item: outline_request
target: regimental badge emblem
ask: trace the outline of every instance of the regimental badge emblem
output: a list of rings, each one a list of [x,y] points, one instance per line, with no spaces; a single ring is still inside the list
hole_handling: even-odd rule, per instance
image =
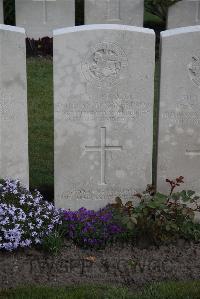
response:
[[[199,88],[200,88],[200,55],[198,56],[193,56],[192,59],[191,63],[188,66],[188,70],[191,81]]]
[[[82,64],[82,72],[87,81],[91,82],[90,83],[102,88],[110,88],[124,78],[128,64],[127,57],[125,53],[121,48],[121,47],[114,43],[104,42],[98,44],[93,48],[89,52],[86,56]]]

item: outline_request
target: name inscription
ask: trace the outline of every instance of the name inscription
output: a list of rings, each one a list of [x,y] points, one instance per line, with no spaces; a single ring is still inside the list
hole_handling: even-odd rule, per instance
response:
[[[110,202],[114,201],[114,200],[116,196],[120,196],[123,200],[128,200],[133,199],[133,195],[138,192],[136,190],[132,188],[128,189],[118,188],[120,187],[117,187],[113,188],[107,188],[106,190],[102,190],[102,188],[96,189],[97,190],[83,189],[80,188],[76,190],[67,191],[59,196],[61,200],[76,201],[83,200],[87,201],[92,199],[97,201],[102,200],[109,200]]]
[[[197,95],[194,95],[190,94],[188,95],[184,95],[180,97],[181,98],[176,100],[177,104],[175,105],[173,110],[168,110],[164,112],[160,115],[163,120],[169,120],[174,123],[181,124],[188,124],[197,125],[197,127],[200,123],[200,108],[199,99]]]
[[[184,112],[167,111],[167,112],[162,113],[161,118],[162,116],[162,119],[173,121],[175,123],[189,124],[198,125],[200,124],[200,112],[196,112],[192,111]]]
[[[114,102],[116,101],[100,102],[69,102],[64,105],[60,105],[56,107],[56,111],[65,115],[65,119],[71,121],[92,121],[90,120],[99,121],[103,121],[107,120],[114,121],[121,121],[131,119],[135,119],[141,117],[145,114],[151,112],[151,107],[150,103],[141,102],[132,100],[124,100],[126,101]]]

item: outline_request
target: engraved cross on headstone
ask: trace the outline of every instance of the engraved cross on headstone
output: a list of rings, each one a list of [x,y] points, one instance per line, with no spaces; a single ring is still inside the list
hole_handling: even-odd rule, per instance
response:
[[[54,2],[58,0],[33,0],[31,1],[38,2],[43,2],[43,23],[46,24],[47,22],[47,2]]]
[[[120,21],[120,0],[106,0],[106,11],[107,11],[106,15],[106,19],[112,21]]]
[[[101,156],[101,180],[100,185],[106,185],[105,173],[106,165],[106,152],[109,151],[120,151],[124,148],[121,146],[107,146],[106,143],[106,129],[105,127],[101,127],[101,145],[99,146],[85,146],[85,151],[88,152],[100,152]]]

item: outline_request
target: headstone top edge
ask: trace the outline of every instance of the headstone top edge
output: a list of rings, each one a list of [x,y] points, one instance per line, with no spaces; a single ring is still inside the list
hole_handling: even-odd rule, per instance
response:
[[[155,35],[155,34],[154,30],[148,28],[133,26],[126,25],[112,24],[95,24],[93,25],[86,25],[69,27],[57,29],[53,31],[53,36],[57,36],[68,33],[85,31],[100,30],[119,30],[135,32],[139,32],[147,34]]]
[[[192,26],[182,27],[166,30],[161,32],[161,37],[163,38],[177,35],[182,34],[184,34],[196,32],[200,32],[200,25],[195,25],[197,26]]]
[[[21,27],[13,26],[8,25],[0,24],[0,30],[8,31],[12,32],[16,32],[25,34],[25,29]]]

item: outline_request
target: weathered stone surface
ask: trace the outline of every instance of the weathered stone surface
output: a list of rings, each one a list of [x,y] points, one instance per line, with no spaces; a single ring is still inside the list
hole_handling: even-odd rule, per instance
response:
[[[161,191],[167,191],[165,180],[167,178],[175,178],[180,175],[185,177],[185,184],[184,188],[189,188],[200,192],[200,99],[200,26],[194,26],[192,27],[182,28],[169,30],[161,33],[162,42],[161,57],[160,109],[159,131],[158,164],[158,189]]]
[[[54,72],[55,110],[55,201],[57,206],[65,208],[77,209],[83,206],[88,208],[97,209],[104,206],[109,202],[113,201],[116,196],[120,196],[124,199],[133,199],[134,192],[143,190],[151,181],[152,161],[152,120],[154,69],[154,56],[155,38],[153,30],[136,27],[116,25],[92,25],[68,28],[54,31]]]
[[[100,0],[102,1],[96,0],[85,0],[85,24],[121,24],[139,26],[143,26],[144,2],[143,0]]]
[[[169,8],[168,12],[168,16],[167,27],[168,29],[181,27],[192,26],[200,24],[200,1],[198,0],[183,0],[179,2],[178,2]]]
[[[27,36],[31,38],[37,39],[48,36],[48,37],[52,37],[53,31],[54,29],[61,28],[69,26],[73,26],[75,23],[75,0],[19,0],[15,0],[16,12],[16,22],[17,26],[20,26],[25,28]]]
[[[3,8],[3,0],[0,0],[0,24],[3,24],[4,23],[4,19]]]
[[[0,177],[8,177],[18,179],[28,187],[29,182],[28,159],[28,130],[27,107],[27,93],[26,70],[25,34],[24,29],[5,25],[0,25],[0,129],[1,127],[0,136]]]

